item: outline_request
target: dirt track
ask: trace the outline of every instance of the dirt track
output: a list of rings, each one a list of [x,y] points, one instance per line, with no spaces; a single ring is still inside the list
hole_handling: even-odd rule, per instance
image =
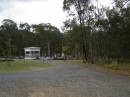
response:
[[[84,68],[79,65],[72,65],[65,63],[61,63],[61,62],[53,64],[53,62],[51,63],[55,66],[51,68],[39,71],[24,72],[14,73],[0,73],[0,97],[130,97],[130,78],[123,76],[114,74],[110,72],[106,72],[97,70],[92,68]]]

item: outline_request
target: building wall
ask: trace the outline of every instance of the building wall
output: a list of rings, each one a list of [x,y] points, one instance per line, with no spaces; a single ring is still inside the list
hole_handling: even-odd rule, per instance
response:
[[[35,59],[40,58],[40,48],[32,47],[27,47],[29,48],[25,48],[25,59]]]

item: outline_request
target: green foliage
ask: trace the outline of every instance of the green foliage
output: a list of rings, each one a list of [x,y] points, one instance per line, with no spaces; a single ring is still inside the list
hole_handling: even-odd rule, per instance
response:
[[[45,55],[49,55],[45,52],[49,51],[47,50],[50,49],[51,56],[55,54],[61,53],[62,45],[62,35],[59,30],[60,29],[58,29],[55,27],[49,24],[41,24],[37,25],[33,25],[34,33],[35,31],[36,39],[37,43],[40,43],[37,45],[41,45],[40,46],[44,52],[41,52]],[[48,46],[48,42],[50,46],[50,47],[49,49]]]
[[[130,59],[130,13],[130,8],[129,6],[125,7],[127,6],[124,7],[124,5],[127,1],[127,4],[129,0],[120,0],[123,5],[122,7],[118,8],[115,6],[114,5],[112,9],[107,8],[103,8],[99,9],[98,6],[94,6],[91,2],[86,3],[79,0],[64,0],[64,6],[66,9],[67,10],[71,10],[72,7],[71,6],[73,5],[77,12],[82,11],[82,9],[84,9],[82,14],[79,14],[78,12],[78,19],[80,20],[80,24],[79,22],[75,22],[75,24],[71,24],[70,19],[68,23],[69,25],[66,26],[67,22],[65,22],[65,28],[69,28],[70,25],[70,29],[67,29],[65,34],[64,35],[64,42],[65,40],[64,46],[66,46],[67,51],[70,52],[69,54],[73,56],[74,55],[73,52],[77,53],[75,52],[81,53],[80,56],[81,57],[85,52],[87,55],[87,59],[92,63],[94,63],[98,61],[99,60],[103,60],[107,63],[110,63],[110,59],[115,60],[119,63],[123,59]],[[82,51],[83,47],[83,43],[84,44],[86,52]],[[119,0],[115,0],[116,4],[119,4]],[[74,25],[80,25],[76,27]],[[75,47],[78,48],[80,49],[75,49]]]
[[[64,33],[63,44],[63,51],[65,54],[72,55],[74,57],[78,57],[78,53],[80,52],[81,53],[80,51],[81,47],[81,35],[80,31],[79,33],[80,29],[79,25],[73,25],[72,30],[68,31],[69,32]]]
[[[48,50],[47,46],[49,42],[50,44],[50,52],[52,57],[54,54],[61,53],[62,45],[61,46],[62,39],[62,35],[59,30],[59,29],[55,27],[50,24],[44,24],[32,25],[32,26],[27,23],[21,23],[18,28],[18,25],[12,20],[6,19],[2,21],[2,25],[0,27],[0,56],[8,56],[6,57],[15,56],[24,56],[24,48],[27,47],[32,47],[36,46],[41,47],[41,51],[44,51],[40,53],[42,54],[40,55],[47,55],[47,50]]]

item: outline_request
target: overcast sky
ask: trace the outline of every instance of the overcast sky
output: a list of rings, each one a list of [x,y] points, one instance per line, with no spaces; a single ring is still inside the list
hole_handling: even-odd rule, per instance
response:
[[[66,15],[64,11],[63,13],[62,6],[63,0],[0,0],[0,23],[3,19],[7,19],[8,18],[14,20],[14,21],[19,23],[20,22],[26,22],[30,24],[48,23],[52,23],[50,24],[57,26],[59,28],[63,25],[62,22],[66,19]]]
[[[67,20],[66,19],[67,14],[64,12],[63,12],[62,8],[63,4],[63,0],[0,0],[0,22],[4,19],[11,19],[18,23],[22,22],[26,22],[30,24],[48,23],[50,23],[55,26],[59,28],[63,25],[63,21]],[[109,4],[105,1],[110,1],[108,0],[101,0],[101,2],[105,5]]]

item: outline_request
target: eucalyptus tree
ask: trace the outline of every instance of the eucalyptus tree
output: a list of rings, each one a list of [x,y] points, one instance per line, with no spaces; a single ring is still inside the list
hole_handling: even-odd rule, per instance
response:
[[[54,26],[53,26],[50,24],[49,23],[47,24],[41,23],[43,24],[33,25],[32,24],[33,31],[35,35],[35,37],[36,45],[42,47],[42,55],[47,56],[51,56],[58,53],[61,53],[62,47],[62,36],[59,30],[59,29]]]
[[[2,46],[2,50],[4,51],[2,51],[4,54],[1,53],[1,55],[5,55],[6,57],[6,55],[11,56],[13,52],[14,53],[17,52],[17,47],[15,45],[15,43],[14,43],[17,36],[18,28],[16,23],[12,20],[8,19],[4,19],[2,22],[2,24],[0,28],[0,30],[2,37],[2,42],[3,40]],[[9,52],[11,53],[8,53]]]
[[[80,31],[80,27],[79,24],[73,24],[72,22],[71,29],[72,30],[68,30],[62,35],[64,36],[63,39],[63,52],[68,55],[70,55],[75,58],[81,58],[82,56],[81,57],[82,53],[82,45],[81,41],[82,39]]]
[[[90,1],[88,0],[64,0],[63,5],[64,5],[63,8],[64,10],[68,10],[69,11],[74,8],[76,12],[76,15],[78,18],[80,26],[80,29],[82,40],[81,39],[82,44],[82,48],[83,52],[82,50],[83,56],[83,60],[84,58],[86,62],[88,59],[88,49],[87,49],[89,45],[87,45],[87,37],[86,36],[88,35],[89,31],[85,32],[87,31],[84,31],[84,27],[86,24],[87,22],[88,24],[86,25],[89,26],[89,24],[88,20],[89,22],[89,14],[90,16],[88,9],[89,11],[90,5]]]
[[[23,30],[29,32],[31,28],[31,26],[27,23],[20,23],[19,28],[19,30]]]
[[[107,58],[115,60],[117,60],[119,63],[120,59],[125,59],[129,58],[129,56],[130,54],[128,49],[130,48],[128,44],[130,39],[130,34],[128,30],[130,26],[129,25],[130,21],[129,20],[129,10],[130,12],[129,6],[117,8],[117,6],[113,7],[112,9],[108,9],[106,10],[106,14],[105,18],[100,19],[97,23],[98,27],[103,30],[100,31],[102,31],[102,35],[104,35],[106,37],[104,41],[105,41],[105,44],[103,44],[105,48],[105,52],[104,54]],[[102,51],[104,51],[102,47],[101,50]]]

